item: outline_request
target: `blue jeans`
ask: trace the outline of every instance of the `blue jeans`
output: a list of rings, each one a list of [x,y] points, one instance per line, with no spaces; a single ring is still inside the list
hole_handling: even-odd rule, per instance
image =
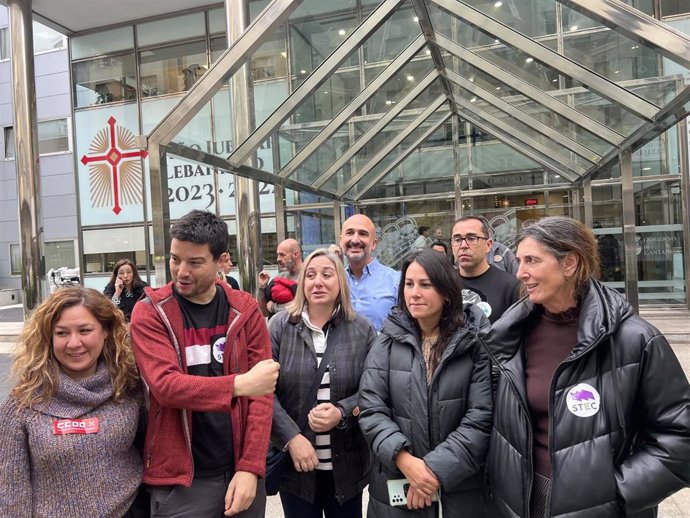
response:
[[[325,513],[325,518],[362,518],[362,493],[339,505],[335,495],[335,485],[332,471],[316,470],[315,502],[311,504],[297,496],[280,491],[280,496],[285,518],[322,518]]]

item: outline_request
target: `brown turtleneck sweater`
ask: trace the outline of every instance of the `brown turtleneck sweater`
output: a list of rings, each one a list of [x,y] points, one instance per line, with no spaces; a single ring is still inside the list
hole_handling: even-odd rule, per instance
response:
[[[549,450],[549,403],[551,383],[557,367],[566,359],[577,343],[577,334],[579,315],[579,308],[573,308],[561,314],[552,314],[545,310],[537,317],[525,337],[525,382],[527,399],[532,419],[534,440],[533,445],[534,470],[544,477],[551,478],[551,466]]]

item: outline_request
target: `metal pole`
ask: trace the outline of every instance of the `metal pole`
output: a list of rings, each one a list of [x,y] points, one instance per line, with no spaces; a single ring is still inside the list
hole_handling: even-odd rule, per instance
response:
[[[683,223],[683,232],[684,270],[686,301],[686,307],[690,310],[690,247],[687,246],[690,241],[690,168],[688,153],[688,127],[687,120],[683,120],[677,127],[679,134],[678,143],[680,150],[680,169]]]
[[[462,168],[461,164],[459,134],[460,136],[460,125],[464,123],[460,119],[459,115],[456,113],[451,116],[452,128],[453,164],[454,164],[454,199],[455,219],[462,217],[462,191],[461,184]]]
[[[42,264],[43,250],[39,157],[38,150],[37,118],[34,62],[31,0],[8,0],[11,41],[11,64],[13,83],[14,120],[19,217],[22,260],[22,284],[24,292],[23,303],[25,313],[35,309],[41,299],[43,272]]]
[[[252,294],[256,291],[258,272],[262,270],[261,219],[258,187],[255,181],[235,175],[237,237],[239,257],[238,262],[242,287]],[[230,78],[231,111],[234,133],[234,149],[238,148],[252,132],[255,125],[253,91],[250,63],[247,63]],[[228,47],[238,38],[249,24],[249,0],[225,0],[227,23]],[[254,165],[255,159],[253,155],[249,159],[250,165]]]
[[[621,174],[623,219],[623,232],[625,252],[625,291],[628,302],[632,305],[635,311],[639,311],[638,275],[635,236],[636,227],[635,220],[635,205],[633,185],[632,153],[629,147],[619,152],[619,158]]]

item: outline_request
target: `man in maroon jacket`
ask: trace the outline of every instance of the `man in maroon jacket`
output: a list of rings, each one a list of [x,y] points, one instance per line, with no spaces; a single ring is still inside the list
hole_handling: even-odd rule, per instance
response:
[[[226,223],[212,213],[192,210],[171,227],[170,269],[174,281],[158,289],[147,288],[145,298],[137,304],[131,320],[131,336],[137,364],[150,393],[150,406],[144,456],[144,482],[151,486],[151,515],[157,517],[239,516],[243,518],[263,517],[265,509],[265,461],[271,429],[273,396],[279,365],[272,360],[270,340],[264,319],[255,300],[249,295],[216,280],[216,273],[226,259],[228,235]]]

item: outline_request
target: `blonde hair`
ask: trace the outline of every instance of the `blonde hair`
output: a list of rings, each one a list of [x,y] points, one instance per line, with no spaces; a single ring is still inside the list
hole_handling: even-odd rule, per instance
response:
[[[320,248],[311,253],[304,261],[299,274],[297,290],[295,297],[286,307],[287,312],[292,316],[297,317],[301,315],[303,309],[307,303],[304,287],[306,272],[312,260],[318,257],[326,257],[333,264],[339,284],[339,296],[336,302],[336,307],[340,304],[340,311],[347,321],[353,321],[356,315],[351,303],[349,286],[342,261],[337,255],[324,248]]]
[[[140,380],[133,354],[123,313],[105,296],[94,289],[80,287],[61,288],[39,305],[24,325],[13,367],[13,373],[20,379],[10,394],[18,401],[20,408],[49,400],[55,394],[59,381],[60,367],[53,353],[53,330],[64,309],[83,305],[100,324],[108,335],[101,355],[110,373],[114,390],[113,400],[117,402],[129,395],[133,395],[140,385]]]

